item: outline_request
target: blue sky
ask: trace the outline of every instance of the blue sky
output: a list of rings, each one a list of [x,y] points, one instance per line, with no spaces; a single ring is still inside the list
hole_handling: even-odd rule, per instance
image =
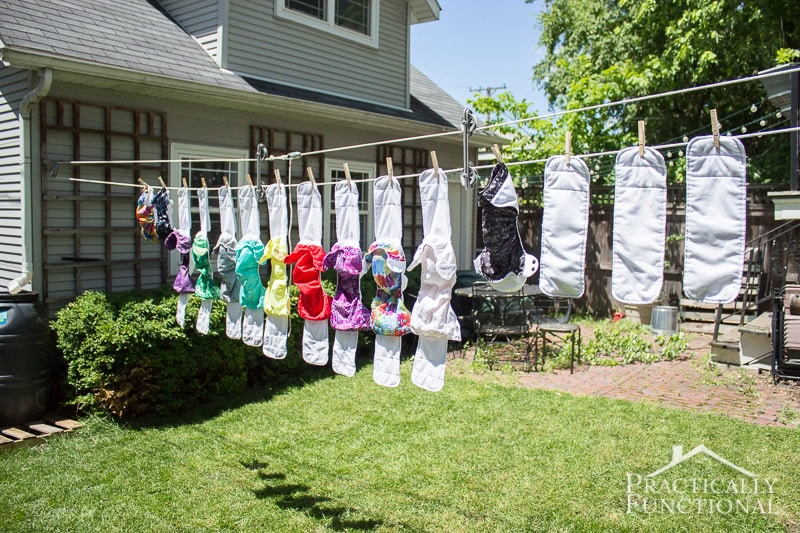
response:
[[[461,103],[466,105],[467,98],[471,96],[470,88],[505,86],[519,99],[526,98],[540,111],[546,110],[547,102],[541,90],[535,87],[531,77],[532,67],[544,54],[538,46],[539,30],[536,16],[543,6],[543,0],[528,5],[524,0],[438,0],[442,9],[439,21],[413,25],[411,31],[411,62]]]

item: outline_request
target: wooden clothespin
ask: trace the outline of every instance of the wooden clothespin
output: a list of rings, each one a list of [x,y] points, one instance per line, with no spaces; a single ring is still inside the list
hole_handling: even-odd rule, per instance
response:
[[[274,169],[274,174],[276,181],[276,183],[280,184],[282,183],[281,178],[280,170],[277,168]]]
[[[202,175],[201,177],[201,184],[203,189],[206,189],[207,187],[206,181],[204,177]]]
[[[571,131],[567,130],[565,137],[565,162],[568,166],[570,162],[571,152]]]
[[[386,159],[387,173],[389,179],[389,183],[391,183],[394,179],[393,164],[392,157],[387,157]]]
[[[137,178],[137,182],[141,185],[143,186],[144,190],[148,190],[149,188],[149,184],[148,184],[141,178]]]
[[[504,163],[501,150],[498,144],[493,144],[492,149],[493,152],[498,163]]]
[[[719,149],[720,147],[720,143],[719,139],[720,137],[720,133],[717,113],[716,109],[710,109],[713,143],[714,148]]]
[[[439,165],[438,158],[436,152],[437,151],[430,151],[430,155],[435,175],[439,176],[438,175],[439,171]]]
[[[248,183],[248,185],[252,187],[253,186],[253,182],[251,177],[248,173],[246,176],[246,179]]]
[[[227,177],[228,176],[223,175],[222,178],[224,186],[229,188],[229,183]]]
[[[348,185],[351,185],[352,180],[350,171],[348,163],[343,163],[343,169],[345,174],[346,180]]]
[[[162,187],[162,188],[166,189],[167,187],[166,183],[164,181],[161,176],[157,176],[159,177],[157,178],[159,182]]]
[[[638,120],[638,139],[639,157],[642,158],[644,157],[645,149],[645,126],[646,122],[643,120]]]
[[[312,167],[308,166],[307,168],[306,166],[306,173],[309,180],[312,184],[312,185],[316,187],[316,183]]]
[[[188,185],[186,177],[182,177],[182,181],[183,187],[184,189],[188,188]]]

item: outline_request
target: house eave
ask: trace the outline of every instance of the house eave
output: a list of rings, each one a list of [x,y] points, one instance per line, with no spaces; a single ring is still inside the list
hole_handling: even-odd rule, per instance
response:
[[[282,111],[356,124],[372,123],[380,125],[380,129],[389,132],[397,132],[399,137],[453,131],[444,126],[366,111],[250,90],[244,90],[175,78],[147,72],[51,54],[36,50],[17,48],[1,47],[0,60],[8,66],[33,70],[48,67],[53,69],[57,81],[88,85],[87,80],[97,79],[112,83],[132,85],[144,89],[172,90],[177,93],[168,97],[190,96],[193,100],[221,107],[253,110],[254,106],[259,109],[278,109]],[[499,141],[496,137],[476,132],[469,141],[476,146],[488,146]],[[458,143],[462,140],[459,134],[437,138],[449,143]]]
[[[437,0],[409,0],[408,3],[411,9],[412,24],[421,23],[439,20],[441,8]]]

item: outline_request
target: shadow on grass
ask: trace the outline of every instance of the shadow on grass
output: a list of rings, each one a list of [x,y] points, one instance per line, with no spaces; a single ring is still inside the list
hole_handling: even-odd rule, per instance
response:
[[[339,506],[327,504],[333,500],[326,496],[314,494],[309,486],[302,484],[286,483],[286,473],[265,471],[269,464],[256,460],[247,462],[240,462],[242,466],[257,473],[258,479],[266,482],[262,487],[252,490],[253,494],[260,500],[271,500],[277,506],[282,509],[300,512],[320,522],[324,526],[336,531],[357,530],[373,530],[383,525],[383,521],[376,519],[352,519],[351,516],[357,516],[361,512],[351,507]]]
[[[139,418],[124,419],[124,424],[132,429],[166,428],[198,423],[214,418],[224,412],[253,403],[268,401],[273,397],[286,391],[303,387],[311,383],[336,377],[329,364],[324,366],[311,365],[301,361],[288,367],[281,367],[283,361],[264,358],[261,364],[259,373],[254,379],[252,375],[250,381],[256,383],[241,393],[224,398],[215,399],[198,405],[187,411],[165,415],[154,414]],[[358,372],[372,373],[373,355],[373,346],[359,347],[356,363]],[[402,337],[401,359],[404,361],[412,357],[416,348],[416,336],[408,335]]]
[[[167,415],[149,415],[141,418],[125,419],[124,424],[132,429],[166,428],[198,423],[215,418],[224,412],[242,407],[249,404],[268,401],[275,396],[290,390],[304,387],[305,385],[336,376],[329,367],[320,367],[304,364],[298,367],[283,369],[279,367],[280,361],[270,361],[265,364],[272,368],[258,377],[255,384],[238,394],[223,398],[219,398],[197,405],[189,410]],[[359,360],[360,366],[366,366],[366,360]]]

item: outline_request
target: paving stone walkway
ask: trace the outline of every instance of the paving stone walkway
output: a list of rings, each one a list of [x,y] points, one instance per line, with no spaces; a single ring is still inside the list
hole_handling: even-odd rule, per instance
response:
[[[599,396],[635,401],[648,401],[694,411],[709,412],[742,419],[761,425],[792,427],[800,427],[800,385],[796,383],[785,385],[773,385],[769,372],[762,372],[718,365],[708,360],[711,339],[710,335],[692,334],[689,340],[689,354],[682,359],[648,364],[632,364],[613,367],[576,365],[574,375],[568,369],[549,372],[514,372],[512,378],[518,385],[532,388],[558,390],[578,395]]]

